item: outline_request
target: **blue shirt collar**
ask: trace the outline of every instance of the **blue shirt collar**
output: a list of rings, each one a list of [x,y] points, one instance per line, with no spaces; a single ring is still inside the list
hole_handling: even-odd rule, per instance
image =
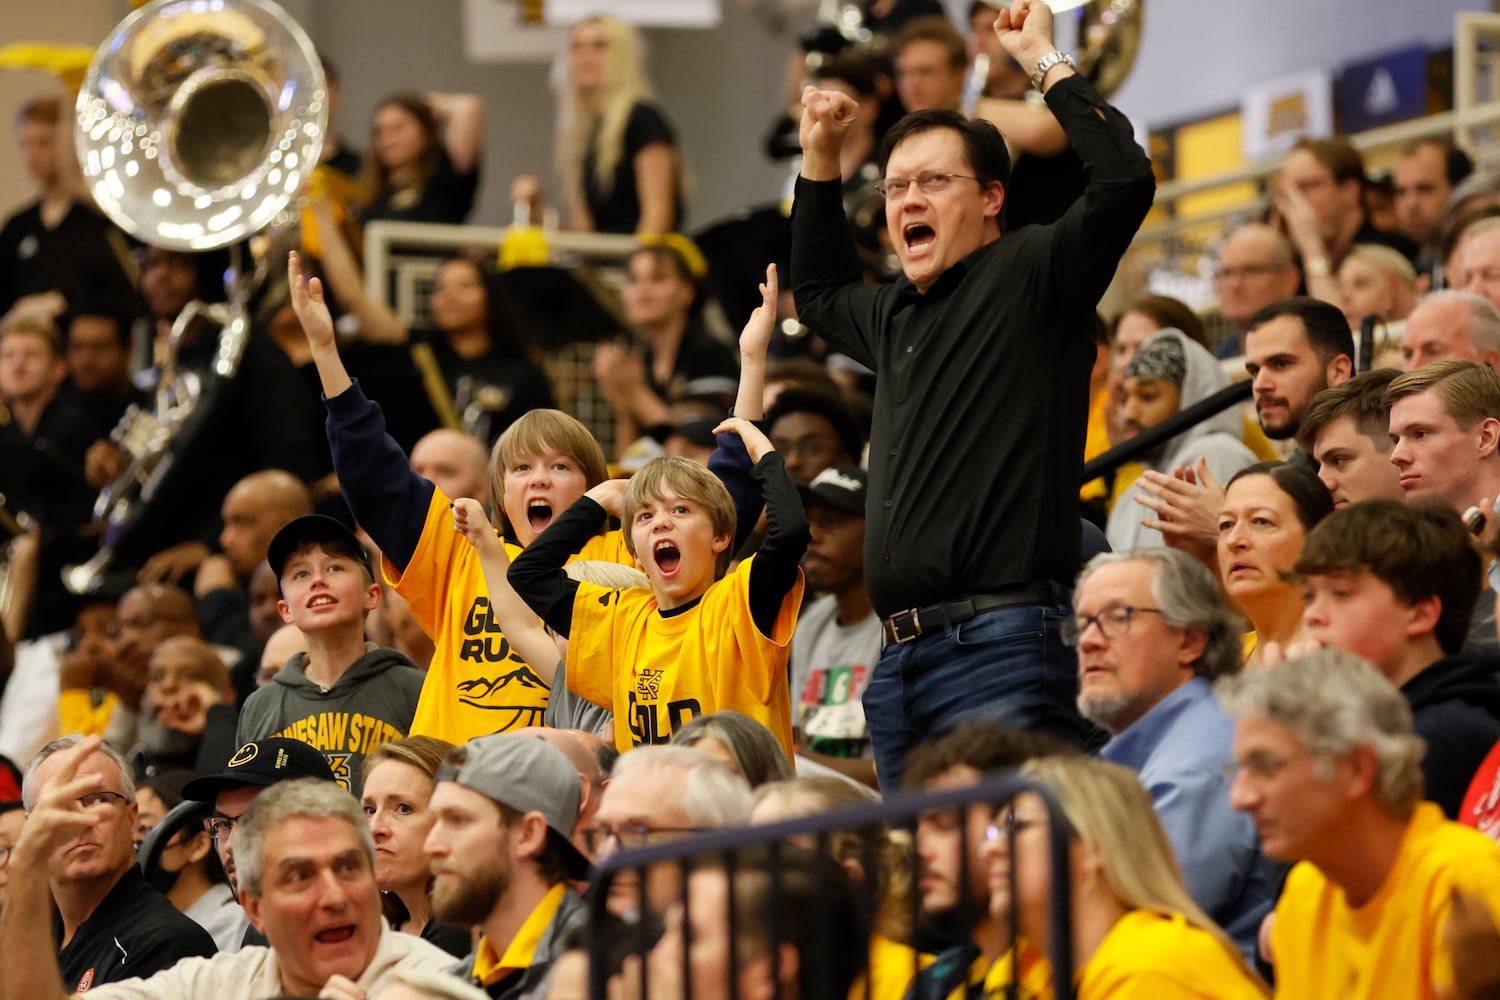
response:
[[[1100,752],[1101,758],[1139,771],[1144,765],[1180,716],[1205,701],[1213,699],[1212,689],[1208,680],[1200,676],[1195,676],[1152,707],[1147,713],[1112,739]]]

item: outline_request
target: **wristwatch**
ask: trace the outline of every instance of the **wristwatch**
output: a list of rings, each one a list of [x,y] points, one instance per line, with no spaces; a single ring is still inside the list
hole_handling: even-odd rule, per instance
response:
[[[1059,64],[1064,63],[1076,69],[1076,61],[1070,54],[1055,50],[1046,54],[1039,60],[1031,77],[1032,86],[1039,90],[1048,71]]]
[[[1304,271],[1307,277],[1319,279],[1328,277],[1332,272],[1330,260],[1325,256],[1317,256],[1304,259]]]

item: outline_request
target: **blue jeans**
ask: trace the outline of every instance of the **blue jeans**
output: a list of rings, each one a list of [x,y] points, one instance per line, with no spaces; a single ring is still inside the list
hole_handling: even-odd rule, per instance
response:
[[[918,744],[964,721],[982,721],[1008,729],[1040,730],[1081,745],[1089,744],[1092,727],[1077,713],[1077,653],[1061,641],[1059,624],[1072,609],[1063,603],[1017,605],[983,612],[961,623],[934,628],[906,645],[890,643],[885,646],[862,699],[882,791],[899,790],[906,754]]]

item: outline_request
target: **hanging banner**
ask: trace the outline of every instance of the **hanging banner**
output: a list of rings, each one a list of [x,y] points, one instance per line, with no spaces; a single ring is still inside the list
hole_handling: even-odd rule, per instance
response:
[[[1328,137],[1334,134],[1331,74],[1326,70],[1314,70],[1254,85],[1246,91],[1241,104],[1243,150],[1246,159],[1253,161],[1285,153],[1302,137]]]

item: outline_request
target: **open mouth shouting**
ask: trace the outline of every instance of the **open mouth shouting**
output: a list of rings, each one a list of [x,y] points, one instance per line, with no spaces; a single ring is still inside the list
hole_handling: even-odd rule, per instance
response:
[[[327,606],[335,605],[339,602],[332,596],[325,593],[321,593],[309,599],[305,606],[310,609]]]
[[[341,945],[351,940],[357,932],[357,926],[353,923],[324,929],[314,934],[314,939],[318,944],[329,945]]]
[[[663,578],[671,578],[675,575],[681,564],[681,552],[676,543],[669,539],[660,539],[653,545],[652,556],[658,570]]]
[[[527,515],[529,527],[534,535],[539,534],[550,525],[554,515],[554,509],[550,501],[543,498],[533,498],[527,504]]]
[[[930,248],[935,241],[935,232],[931,225],[923,222],[911,222],[904,226],[902,232],[908,254],[913,255],[921,254]]]

